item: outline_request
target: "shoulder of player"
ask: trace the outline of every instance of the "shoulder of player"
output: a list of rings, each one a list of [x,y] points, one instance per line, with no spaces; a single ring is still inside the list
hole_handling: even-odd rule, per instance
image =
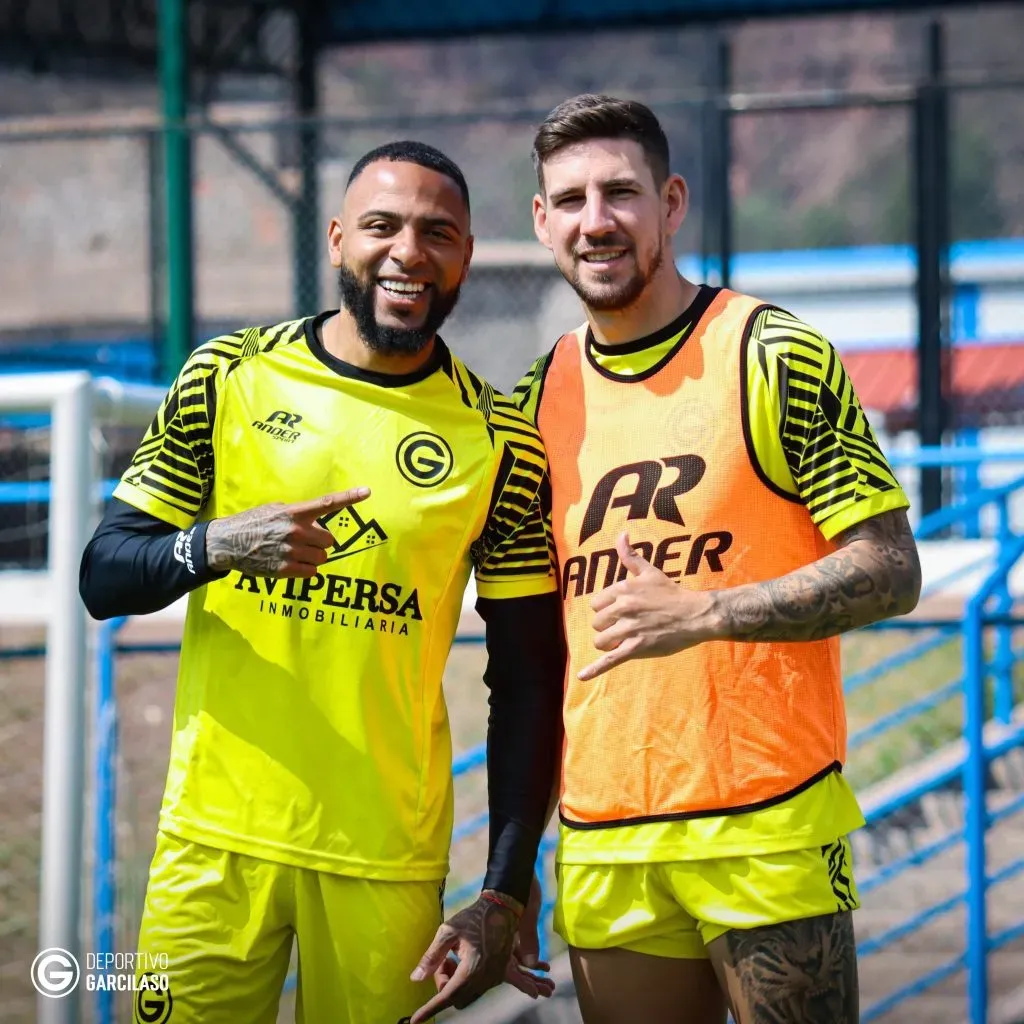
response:
[[[782,308],[766,304],[754,312],[748,324],[748,343],[744,352],[748,370],[760,371],[771,387],[783,377],[791,381],[802,378],[807,385],[815,389],[842,371],[840,357],[831,343],[819,330]]]
[[[535,422],[542,393],[544,389],[547,374],[559,346],[575,338],[587,325],[560,336],[551,348],[536,358],[514,387],[512,393],[512,400],[519,409],[523,411],[531,423]]]
[[[213,373],[226,376],[243,361],[268,353],[303,336],[303,329],[307,318],[303,318],[270,325],[246,327],[231,333],[217,336],[208,340],[193,350],[186,363],[186,372]]]
[[[528,450],[535,450],[542,454],[542,446],[537,429],[513,398],[503,393],[473,371],[458,357],[446,349],[446,356],[442,362],[442,369],[452,382],[463,403],[480,414],[482,424],[490,429],[496,448],[510,443]]]
[[[832,357],[835,349],[819,330],[781,307],[764,304],[753,313],[749,325],[749,339],[751,344],[760,346],[768,359],[789,355],[797,355],[804,360],[821,364]]]

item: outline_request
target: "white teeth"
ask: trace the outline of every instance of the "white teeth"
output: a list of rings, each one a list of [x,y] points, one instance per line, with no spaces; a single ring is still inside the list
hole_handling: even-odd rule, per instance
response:
[[[425,284],[421,283],[390,280],[381,280],[380,283],[383,288],[388,291],[395,294],[417,294],[425,290]]]
[[[588,253],[583,255],[583,259],[588,262],[606,262],[624,255],[624,250],[609,250],[607,251],[597,251]]]

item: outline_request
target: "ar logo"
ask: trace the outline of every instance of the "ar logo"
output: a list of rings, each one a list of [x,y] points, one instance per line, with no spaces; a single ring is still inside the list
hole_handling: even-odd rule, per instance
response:
[[[604,475],[595,487],[584,517],[580,534],[580,544],[600,532],[609,509],[628,508],[627,520],[647,519],[652,511],[658,519],[681,526],[685,525],[675,499],[695,488],[701,480],[706,470],[706,462],[698,455],[684,455],[664,458],[659,461],[646,460],[617,467]],[[634,490],[614,496],[617,485],[624,479],[631,476],[636,478]],[[660,484],[667,471],[669,475],[667,484]]]
[[[288,428],[294,427],[304,418],[300,415],[282,410],[276,410],[265,418],[265,423],[278,423],[282,426]]]

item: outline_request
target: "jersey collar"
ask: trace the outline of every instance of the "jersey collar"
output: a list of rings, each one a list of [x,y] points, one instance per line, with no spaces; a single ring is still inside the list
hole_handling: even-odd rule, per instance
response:
[[[448,350],[440,336],[436,336],[431,356],[425,364],[414,372],[405,374],[388,374],[357,367],[330,354],[324,347],[321,336],[321,328],[327,319],[340,311],[328,310],[306,320],[304,326],[305,339],[312,354],[331,371],[341,376],[388,388],[402,387],[420,382],[436,372],[447,358]]]
[[[720,289],[702,285],[690,306],[678,317],[662,328],[644,337],[619,345],[608,345],[597,342],[590,328],[586,331],[585,348],[588,361],[597,372],[608,379],[629,383],[648,379],[659,371],[675,356],[706,312]]]

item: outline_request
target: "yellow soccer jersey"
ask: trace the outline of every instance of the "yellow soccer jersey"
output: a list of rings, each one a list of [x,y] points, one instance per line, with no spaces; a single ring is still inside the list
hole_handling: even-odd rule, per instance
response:
[[[546,464],[537,432],[508,399],[473,374],[438,340],[432,362],[416,374],[394,377],[360,371],[329,356],[318,338],[324,315],[215,339],[193,353],[161,407],[114,496],[179,528],[274,501],[295,502],[362,485],[372,488],[369,499],[324,521],[337,540],[326,564],[311,579],[269,579],[233,573],[190,594],[180,662],[171,758],[159,827],[186,840],[317,870],[381,879],[426,880],[445,876],[452,823],[451,745],[441,680],[471,570],[481,596],[500,599],[555,590],[546,518]]]
[[[758,313],[751,324],[744,352],[744,430],[759,476],[774,490],[805,503],[814,522],[829,539],[869,517],[910,504],[883,455],[839,357],[831,344],[812,328],[781,309],[769,308]],[[847,780],[835,772],[794,797],[766,809],[750,813],[596,829],[560,829],[559,857],[563,863],[650,862],[775,853],[825,844],[863,825],[864,819]],[[588,333],[587,354],[610,377],[627,383],[654,372],[677,353],[716,293],[705,286],[689,311],[658,333],[624,346],[601,346]],[[534,422],[549,356],[537,360],[512,393],[517,403]]]

